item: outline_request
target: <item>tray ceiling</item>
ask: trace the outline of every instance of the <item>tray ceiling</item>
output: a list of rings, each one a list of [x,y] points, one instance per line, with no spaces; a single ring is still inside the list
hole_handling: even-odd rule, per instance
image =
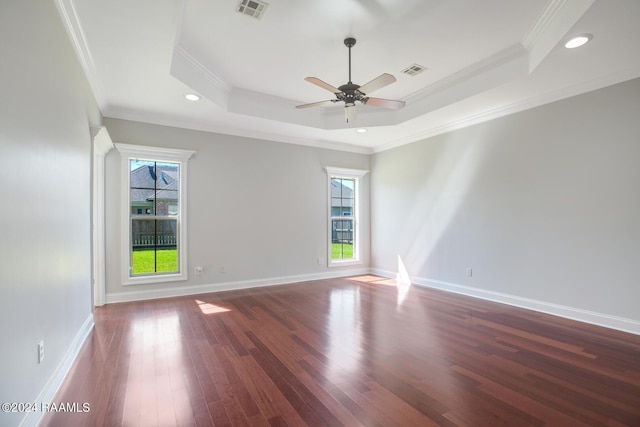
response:
[[[451,0],[325,0],[318,2],[271,0],[258,18],[239,12],[241,0],[139,0],[135,1],[56,0],[104,116],[293,143],[362,152],[375,152],[640,76],[640,6],[636,0],[525,1],[499,0]],[[345,124],[343,104],[304,110],[294,109],[295,105],[331,99],[332,94],[302,80],[311,75],[338,87],[348,81],[347,50],[342,40],[349,35],[358,39],[352,50],[352,81],[361,85],[383,73],[393,74],[398,80],[373,94],[377,97],[407,101],[405,109],[395,110],[357,105],[357,120]],[[580,48],[570,50],[562,47],[568,36],[590,32],[594,40]],[[413,77],[401,72],[415,63],[427,69]],[[197,93],[203,98],[196,103],[185,100],[185,93]],[[367,133],[355,133],[356,128],[367,128]]]

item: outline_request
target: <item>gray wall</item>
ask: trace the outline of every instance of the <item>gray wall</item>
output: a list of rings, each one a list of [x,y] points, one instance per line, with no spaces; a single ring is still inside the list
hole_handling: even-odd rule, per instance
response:
[[[121,245],[120,218],[122,211],[120,196],[121,188],[120,153],[113,149],[106,158],[107,284],[107,301],[163,295],[157,291],[177,288],[191,292],[198,291],[198,287],[205,291],[227,286],[242,286],[248,282],[255,284],[259,282],[274,283],[293,278],[327,274],[340,274],[341,268],[327,268],[327,175],[323,168],[331,166],[369,170],[370,156],[366,155],[175,128],[114,119],[104,119],[113,143],[120,143],[195,150],[196,154],[188,162],[188,247],[189,281],[129,286],[121,286]],[[362,220],[362,265],[355,268],[369,268],[369,175],[363,179],[362,203],[365,208]],[[192,273],[195,265],[204,266],[204,274],[198,277]],[[318,265],[317,258],[324,258],[324,265]],[[225,273],[220,273],[220,265],[225,265]]]
[[[90,191],[91,141],[89,123],[100,124],[99,113],[53,2],[4,0],[0,4],[0,167],[0,222],[2,226],[0,250],[0,335],[3,341],[0,356],[0,402],[34,402],[50,380],[56,376],[80,330],[91,320]],[[18,425],[24,414],[0,413],[0,426]],[[42,364],[37,364],[37,342],[45,341],[45,358]]]
[[[640,283],[637,273],[640,260],[640,81],[638,79],[377,154],[372,158],[372,266],[381,271],[396,272],[399,255],[413,279],[424,284],[501,300],[513,296],[512,302],[541,302],[549,308],[555,305],[640,321]],[[466,268],[472,268],[472,277],[466,275]]]

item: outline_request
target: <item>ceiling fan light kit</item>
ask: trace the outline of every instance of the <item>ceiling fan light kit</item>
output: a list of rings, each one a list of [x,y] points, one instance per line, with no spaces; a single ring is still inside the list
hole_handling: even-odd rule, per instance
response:
[[[346,45],[349,53],[348,62],[348,82],[338,87],[337,88],[315,77],[306,77],[305,80],[322,88],[333,93],[337,97],[334,99],[299,105],[295,107],[300,109],[319,106],[323,106],[339,102],[344,102],[345,106],[345,119],[347,123],[352,122],[356,116],[356,101],[366,105],[375,106],[390,109],[399,109],[405,106],[405,102],[403,101],[369,97],[368,95],[372,92],[388,85],[396,81],[396,78],[390,74],[384,73],[365,84],[361,86],[353,83],[351,79],[351,49],[356,43],[356,38],[349,37],[344,40],[345,47]]]

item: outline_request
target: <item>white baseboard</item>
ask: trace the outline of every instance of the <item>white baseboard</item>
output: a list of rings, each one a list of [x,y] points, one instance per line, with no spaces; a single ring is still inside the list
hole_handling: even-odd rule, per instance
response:
[[[500,303],[506,304],[557,316],[630,333],[640,336],[640,321],[556,304],[502,293],[485,290],[427,278],[411,277],[412,284],[451,292]],[[396,278],[396,273],[390,271],[373,268],[370,273],[391,278]]]
[[[491,291],[461,285],[427,278],[411,277],[413,284],[465,295],[545,313],[600,326],[640,335],[640,321],[620,317],[542,301]],[[229,290],[235,290],[309,281],[351,276],[363,274],[374,274],[390,278],[396,278],[396,272],[373,268],[356,269],[341,270],[318,273],[242,281],[225,282],[192,286],[130,291],[132,292],[106,293],[106,303],[115,303],[192,295]]]
[[[79,353],[86,339],[94,326],[93,314],[91,312],[76,334],[66,353],[64,358],[55,370],[37,397],[33,402],[52,402],[56,393],[57,392]],[[28,412],[22,420],[18,427],[36,427],[45,413],[41,411],[35,411],[33,412]]]
[[[235,290],[277,285],[350,276],[370,273],[370,268],[361,268],[359,269],[337,270],[328,272],[298,275],[241,281],[227,282],[179,287],[174,287],[158,289],[138,290],[128,292],[106,293],[106,304],[164,298],[193,295],[230,290]]]

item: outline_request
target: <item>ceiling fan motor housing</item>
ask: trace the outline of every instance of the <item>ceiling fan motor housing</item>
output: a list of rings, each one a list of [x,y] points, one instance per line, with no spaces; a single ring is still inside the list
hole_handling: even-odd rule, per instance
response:
[[[351,83],[347,83],[339,87],[339,90],[343,93],[338,95],[339,98],[341,94],[343,99],[347,106],[354,106],[356,101],[361,101],[364,96],[361,92],[357,91],[361,86],[356,84]]]

